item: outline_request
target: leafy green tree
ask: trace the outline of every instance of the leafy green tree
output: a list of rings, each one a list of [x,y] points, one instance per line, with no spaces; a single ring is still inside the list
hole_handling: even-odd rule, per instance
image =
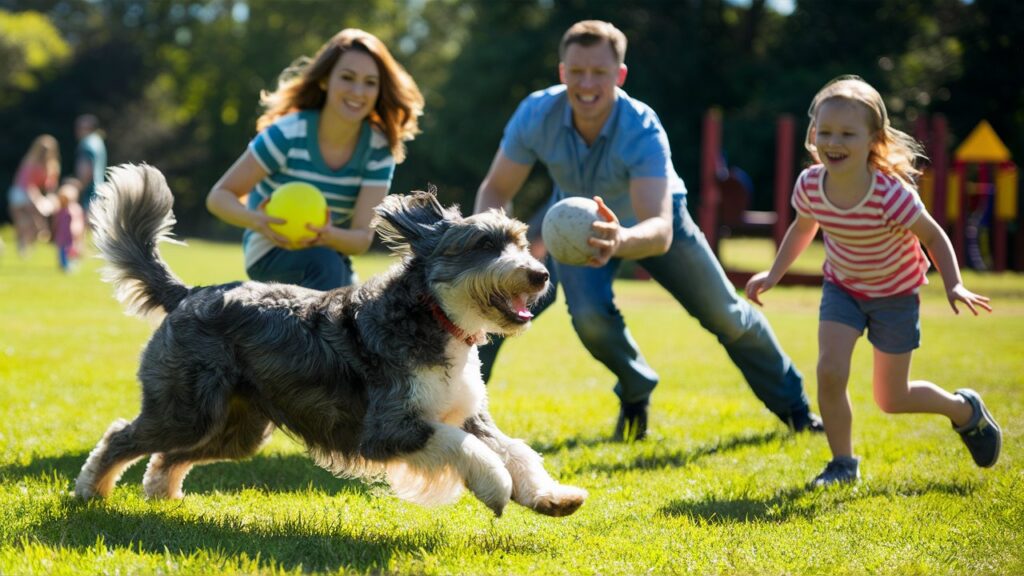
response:
[[[16,102],[16,96],[20,93],[36,90],[51,69],[65,61],[70,54],[70,48],[53,25],[45,15],[32,11],[12,13],[0,9],[0,107],[9,106]]]
[[[933,109],[949,117],[954,138],[960,142],[981,119],[988,120],[1009,148],[1017,165],[1024,164],[1024,59],[1020,56],[1024,43],[1024,4],[1013,0],[976,0],[959,14],[957,35],[962,51],[962,68],[940,88],[942,97],[936,101]]]
[[[0,110],[18,110],[18,114],[24,118],[26,112],[48,102],[44,99],[38,98],[35,93],[52,81],[65,62],[71,57],[71,49],[56,27],[43,13],[35,11],[11,12],[0,10]],[[0,111],[0,125],[4,126],[5,137],[0,140],[0,190],[6,190],[22,157],[33,139],[41,133],[59,134],[58,125],[50,122],[45,112],[40,111],[41,116],[30,126],[4,121],[4,115]],[[0,221],[7,219],[6,194],[1,194],[0,199]]]
[[[780,114],[794,114],[802,123],[811,96],[828,79],[847,72],[861,75],[883,92],[895,124],[908,130],[920,116],[940,111],[949,117],[955,137],[962,138],[982,117],[990,120],[1018,158],[1024,156],[1024,70],[1014,51],[1024,44],[1021,3],[1008,0],[799,0],[791,14],[778,14],[766,0],[692,0],[684,2],[580,0],[495,2],[488,0],[367,0],[358,3],[266,0],[18,0],[16,12],[0,12],[0,121],[7,137],[0,141],[0,179],[7,179],[31,138],[43,131],[59,136],[68,169],[73,149],[72,121],[79,112],[97,113],[107,132],[111,163],[147,161],[161,168],[170,180],[183,233],[237,237],[238,230],[219,224],[203,208],[205,193],[254,136],[260,91],[274,89],[279,72],[299,55],[310,55],[331,35],[344,27],[359,27],[378,35],[415,77],[427,100],[421,135],[409,145],[409,159],[397,168],[393,191],[402,192],[435,184],[443,200],[469,207],[498,145],[506,122],[523,96],[557,82],[557,45],[563,31],[576,20],[595,18],[613,21],[629,36],[627,92],[656,109],[672,143],[675,164],[691,191],[691,210],[698,205],[701,116],[712,105],[721,108],[725,117],[723,148],[730,162],[748,170],[755,182],[755,207],[770,208],[774,173],[775,119]],[[538,168],[517,200],[516,214],[525,218],[547,197],[551,184]],[[805,157],[797,141],[795,158]]]

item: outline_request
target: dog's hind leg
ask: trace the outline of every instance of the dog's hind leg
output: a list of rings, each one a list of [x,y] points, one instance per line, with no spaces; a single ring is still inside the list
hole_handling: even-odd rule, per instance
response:
[[[74,492],[79,498],[88,499],[95,497],[106,497],[127,468],[149,452],[138,444],[136,437],[136,427],[138,421],[130,423],[122,419],[113,422],[99,442],[91,452],[79,475],[76,480]]]
[[[142,412],[130,423],[120,420],[114,422],[90,454],[76,481],[75,494],[84,499],[107,496],[127,467],[145,455],[171,451],[199,445],[210,433],[212,427],[223,420],[226,401],[208,400],[202,403],[188,398],[191,389],[182,379],[184,370],[165,377],[161,371],[145,366],[139,370],[143,384]]]
[[[183,497],[182,483],[193,466],[216,461],[239,459],[255,454],[269,438],[274,428],[267,417],[252,407],[247,401],[234,397],[230,403],[223,426],[206,438],[202,444],[190,448],[153,454],[149,462],[143,481],[144,493],[150,498],[179,499]]]
[[[551,516],[566,516],[575,512],[584,502],[588,494],[584,489],[561,484],[550,477],[543,465],[542,457],[521,440],[510,438],[500,431],[486,412],[468,418],[463,427],[468,432],[479,439],[500,456],[511,476],[513,484],[512,500],[537,512]]]
[[[131,424],[121,418],[112,424],[88,457],[75,483],[75,495],[81,498],[106,497],[128,467],[144,456],[172,449],[177,446],[193,444],[201,438],[200,431],[192,432],[190,436],[178,436],[161,427],[162,423],[161,417],[153,417],[154,408],[145,406],[143,411]]]

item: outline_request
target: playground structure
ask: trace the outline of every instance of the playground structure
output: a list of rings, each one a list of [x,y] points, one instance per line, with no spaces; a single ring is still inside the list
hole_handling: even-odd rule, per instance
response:
[[[1018,208],[1019,186],[1018,172],[1008,150],[987,122],[982,121],[954,151],[952,164],[947,153],[949,134],[947,120],[939,114],[929,119],[922,116],[915,123],[915,137],[925,144],[930,161],[918,183],[922,200],[939,225],[947,230],[960,266],[982,270],[1024,270],[1024,221]],[[712,107],[703,118],[698,222],[716,255],[723,237],[756,236],[772,237],[777,250],[793,218],[790,198],[795,179],[796,121],[792,115],[781,115],[776,120],[773,211],[747,210],[750,203],[749,192],[722,163],[722,112]],[[821,274],[801,274],[790,271],[782,280],[784,284],[821,285]],[[730,282],[741,288],[755,271],[734,270],[724,263]],[[1010,264],[1011,241],[1014,259]]]
[[[919,119],[915,127],[915,137],[927,144],[931,165],[926,168],[919,182],[919,191],[924,202],[938,223],[947,229],[960,265],[980,270],[1024,270],[1024,222],[1018,209],[1019,185],[1018,172],[1009,152],[987,121],[981,121],[954,151],[952,164],[947,160],[945,144],[948,140],[948,129],[945,117],[936,114],[929,123],[926,118]],[[1010,265],[1010,228],[1013,228],[1015,261]]]
[[[698,211],[698,223],[711,247],[718,255],[721,238],[732,236],[770,236],[778,249],[792,220],[790,199],[795,177],[796,120],[790,115],[780,115],[776,121],[775,150],[775,167],[772,211],[748,211],[749,199],[746,190],[742,189],[731,173],[722,171],[722,115],[720,109],[712,108],[705,113],[702,128],[700,205]],[[822,276],[818,274],[804,274],[791,271],[781,280],[782,284],[820,285]],[[726,274],[735,286],[742,287],[755,271],[743,271],[726,267]]]

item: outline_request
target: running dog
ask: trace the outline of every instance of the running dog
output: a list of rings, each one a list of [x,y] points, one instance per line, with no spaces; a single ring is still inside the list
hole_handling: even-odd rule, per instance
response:
[[[576,511],[588,496],[585,490],[557,483],[546,473],[540,456],[522,441],[502,434],[490,416],[476,347],[490,334],[515,335],[527,330],[532,318],[529,308],[550,286],[548,271],[528,253],[524,224],[495,211],[462,218],[456,207],[443,208],[431,192],[387,196],[377,208],[374,225],[382,241],[402,259],[390,271],[361,285],[323,292],[283,284],[248,282],[202,287],[187,287],[162,260],[156,245],[171,238],[173,197],[160,171],[150,166],[123,165],[112,169],[91,210],[96,246],[108,263],[103,273],[130,314],[164,316],[142,353],[138,375],[142,388],[141,412],[133,421],[115,420],[90,454],[74,486],[79,498],[107,497],[125,469],[144,456],[151,455],[142,484],[148,498],[181,498],[183,480],[193,465],[251,456],[278,426],[304,442],[313,460],[337,476],[386,481],[398,497],[424,505],[453,502],[465,486],[499,517],[510,499],[539,513],[562,517]]]

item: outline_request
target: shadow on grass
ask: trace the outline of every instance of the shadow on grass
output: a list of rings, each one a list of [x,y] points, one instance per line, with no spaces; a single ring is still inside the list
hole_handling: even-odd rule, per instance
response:
[[[749,447],[759,446],[773,442],[789,434],[777,430],[770,432],[732,437],[684,450],[679,450],[650,454],[642,454],[630,460],[619,462],[596,462],[583,467],[587,469],[610,474],[628,470],[643,469],[658,469],[670,467],[679,468],[684,467],[702,458],[725,453]],[[642,441],[639,445],[644,446]]]
[[[337,478],[315,464],[304,454],[259,454],[251,458],[239,461],[212,463],[195,467],[185,480],[184,487],[185,493],[206,493],[217,491],[224,493],[232,493],[250,489],[263,490],[269,492],[298,492],[310,490],[319,491],[329,495],[344,493],[368,493],[372,488],[358,480]],[[0,465],[0,482],[40,476],[66,478],[70,490],[88,456],[86,452],[56,456],[38,457],[24,465]],[[140,486],[146,465],[145,458],[132,466],[121,479],[117,486],[136,489]]]
[[[83,552],[95,549],[100,542],[105,550],[125,550],[141,554],[168,555],[170,561],[207,556],[230,569],[235,561],[243,568],[258,559],[260,572],[272,566],[285,570],[336,572],[343,568],[364,572],[386,571],[392,556],[397,553],[421,550],[429,552],[446,544],[438,531],[396,534],[383,534],[346,521],[340,512],[337,520],[315,520],[316,524],[326,523],[326,529],[312,530],[305,519],[272,525],[244,522],[236,518],[207,515],[185,519],[160,511],[132,513],[106,508],[102,502],[86,503],[70,498],[61,517],[52,517],[34,527],[33,541],[48,546],[74,549]]]
[[[560,438],[556,440],[548,442],[539,441],[529,442],[529,446],[536,451],[542,454],[554,453],[563,450],[570,450],[580,447],[593,447],[617,443],[606,436],[596,436],[584,438]]]
[[[305,512],[288,510],[284,518],[272,516],[264,524],[217,509],[184,517],[176,505],[164,501],[142,505],[138,511],[125,511],[122,501],[112,504],[103,500],[84,502],[67,493],[60,495],[60,506],[52,507],[25,535],[29,541],[53,548],[69,548],[84,552],[102,547],[158,555],[169,553],[177,559],[202,557],[223,558],[229,568],[236,561],[243,568],[257,559],[261,571],[272,565],[284,570],[338,572],[341,568],[363,572],[386,572],[395,554],[425,554],[455,545],[479,549],[487,553],[535,553],[549,549],[549,543],[531,538],[511,538],[488,533],[452,534],[434,527],[411,531],[397,531],[388,524],[366,522],[338,501],[339,506]],[[316,466],[302,454],[258,455],[245,461],[212,464],[196,468],[185,480],[186,496],[217,491],[229,493],[253,488],[276,492],[300,492],[311,489],[331,495],[358,492],[374,499],[377,488],[354,480],[339,480]],[[79,453],[37,458],[25,465],[0,465],[0,482],[14,483],[21,479],[44,477],[67,481],[69,491],[88,453]],[[126,473],[115,490],[139,490],[145,463],[139,462]],[[269,495],[268,505],[275,515],[280,513]]]
[[[967,481],[962,483],[928,482],[916,485],[875,485],[863,484],[822,489],[811,489],[801,486],[782,489],[768,496],[741,495],[733,498],[710,495],[705,499],[696,501],[676,500],[662,508],[660,512],[667,516],[686,516],[699,523],[716,524],[726,524],[760,522],[782,523],[795,518],[811,519],[855,501],[872,498],[913,497],[936,493],[963,496],[971,495],[978,487],[975,483]]]

